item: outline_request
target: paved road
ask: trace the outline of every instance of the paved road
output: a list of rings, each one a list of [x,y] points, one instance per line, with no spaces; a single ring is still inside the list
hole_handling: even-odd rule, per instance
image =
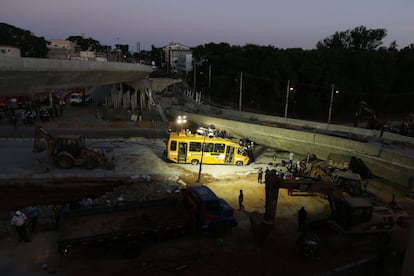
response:
[[[148,128],[142,128],[138,127],[136,122],[132,121],[105,121],[96,117],[97,105],[83,106],[73,106],[67,105],[63,111],[63,117],[56,118],[52,118],[47,122],[36,121],[36,124],[42,126],[53,135],[66,134],[77,134],[85,136],[87,138],[127,138],[134,137],[157,138],[167,138],[167,133],[166,128],[160,123],[160,127]],[[0,123],[0,138],[33,138],[34,134],[34,125],[24,125],[21,119],[19,120],[16,128],[7,120],[3,118]]]
[[[71,128],[66,128],[52,127],[50,128],[46,126],[45,129],[55,136],[65,134],[78,134],[86,137],[87,138],[93,138],[97,139],[106,138],[122,138],[127,139],[133,137],[158,138],[162,139],[167,137],[167,133],[165,129],[157,128],[113,128],[97,129],[75,127]],[[19,127],[16,129],[12,126],[9,125],[5,126],[0,126],[0,138],[6,139],[13,138],[34,138],[34,127],[32,126]]]

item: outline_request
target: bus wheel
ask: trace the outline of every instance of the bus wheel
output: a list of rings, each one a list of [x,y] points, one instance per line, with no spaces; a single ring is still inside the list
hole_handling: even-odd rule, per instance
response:
[[[241,161],[237,161],[236,164],[238,166],[243,166],[243,162]]]
[[[200,162],[198,160],[194,159],[192,160],[191,161],[192,166],[193,165],[196,165]]]

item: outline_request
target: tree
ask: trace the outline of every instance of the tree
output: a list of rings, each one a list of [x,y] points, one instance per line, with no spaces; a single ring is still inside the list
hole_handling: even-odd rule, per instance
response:
[[[295,88],[294,92],[289,99],[296,100],[296,113],[299,118],[325,121],[328,111],[332,82],[341,93],[335,97],[334,104],[335,108],[334,120],[353,118],[357,105],[362,98],[367,101],[381,114],[392,113],[408,110],[412,105],[414,93],[410,93],[414,83],[412,66],[414,58],[414,44],[401,50],[396,49],[396,43],[391,43],[390,49],[378,47],[381,38],[385,32],[372,32],[363,28],[357,28],[351,31],[338,32],[329,40],[330,46],[312,50],[294,49],[279,49],[269,46],[261,46],[249,44],[244,46],[233,46],[226,43],[216,44],[212,43],[198,46],[192,50],[196,59],[209,61],[198,66],[198,71],[207,72],[209,65],[212,73],[210,94],[212,101],[220,105],[232,105],[236,107],[238,103],[238,86],[235,81],[243,71],[243,109],[274,114],[283,115],[286,97],[286,89],[287,79]],[[357,32],[369,35],[373,40],[369,41],[362,37],[358,39]],[[289,110],[294,108],[291,104]]]
[[[90,51],[103,52],[105,51],[104,47],[100,44],[100,42],[92,38],[86,38],[82,36],[70,36],[65,40],[68,40],[74,43],[83,51]]]
[[[320,49],[326,48],[335,49],[349,49],[370,50],[374,50],[378,48],[382,44],[382,40],[386,37],[387,33],[387,29],[368,29],[364,26],[360,26],[348,31],[337,32],[329,37],[317,43],[317,48]]]
[[[6,45],[15,47],[20,48],[22,58],[23,57],[32,57],[43,58],[47,57],[48,50],[47,47],[48,42],[42,37],[37,37],[32,33],[30,31],[21,29],[5,23],[0,23],[0,45]]]
[[[153,45],[151,45],[150,57],[151,61],[151,62],[155,62],[155,64],[160,68],[164,66],[162,65],[166,62],[163,59],[163,53],[162,48],[158,48]]]

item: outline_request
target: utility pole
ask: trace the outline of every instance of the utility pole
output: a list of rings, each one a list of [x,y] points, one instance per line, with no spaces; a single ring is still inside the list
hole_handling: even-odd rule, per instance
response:
[[[289,98],[290,86],[290,80],[288,80],[286,92],[286,98],[285,109],[285,113],[284,117],[287,118],[288,110],[288,102]]]
[[[202,145],[201,154],[201,158],[199,164],[199,170],[198,174],[197,183],[200,183],[201,177],[202,166],[204,153],[204,147],[207,134],[205,130],[203,132],[204,136]]]
[[[116,44],[117,52],[117,62],[120,62],[120,50],[121,52],[119,41],[120,38],[119,37],[115,38],[117,39],[117,46]]]
[[[208,83],[208,87],[210,90],[211,86],[211,65],[209,65],[209,73],[208,77],[209,75]]]
[[[243,76],[243,72],[241,72],[240,75],[239,90],[240,88],[239,97],[239,111],[241,111],[242,101],[242,88]]]
[[[194,59],[193,63],[194,61],[193,70],[194,75],[193,77],[194,79],[193,78],[193,82],[194,96],[196,92],[196,63]]]
[[[168,54],[168,58],[167,69],[167,73],[169,74],[171,70],[171,48],[169,45]]]
[[[334,93],[337,94],[339,93],[338,89],[336,92],[335,89],[334,84],[332,84],[331,89],[330,102],[329,109],[328,120],[328,124],[330,124],[331,120],[332,111],[333,107],[333,101]]]

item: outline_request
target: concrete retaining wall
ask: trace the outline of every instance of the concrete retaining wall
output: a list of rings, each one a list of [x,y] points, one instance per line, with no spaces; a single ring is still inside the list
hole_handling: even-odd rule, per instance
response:
[[[220,113],[219,117],[224,118],[239,118],[253,122],[258,121],[268,125],[271,124],[282,124],[292,126],[297,126],[303,128],[332,131],[370,137],[379,137],[381,131],[362,128],[358,128],[351,126],[338,125],[319,122],[301,120],[268,115],[248,112],[219,108],[212,107],[204,105],[198,105],[194,104],[192,108],[203,110],[203,113],[216,114]],[[382,138],[386,140],[403,142],[414,144],[414,138],[412,137],[403,136],[388,132],[384,132]]]

